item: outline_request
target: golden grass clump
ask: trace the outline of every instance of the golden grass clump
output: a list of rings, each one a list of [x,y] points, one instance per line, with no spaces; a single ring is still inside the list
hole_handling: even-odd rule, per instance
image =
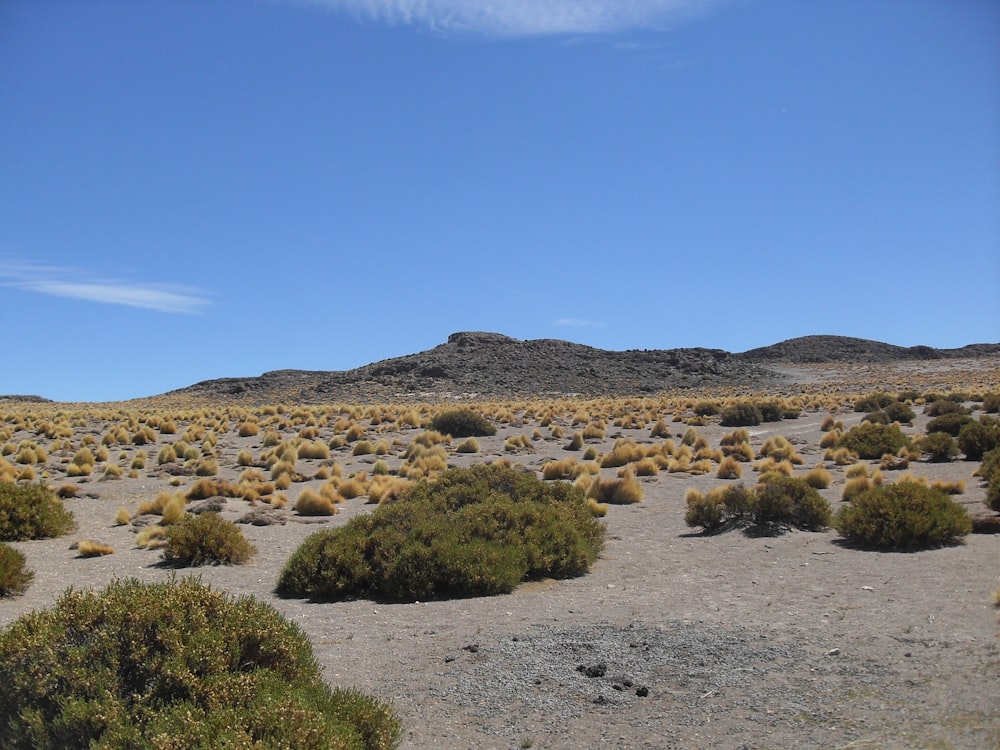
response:
[[[142,549],[158,549],[166,546],[166,529],[158,525],[151,525],[143,528],[139,531],[136,537],[136,546]]]
[[[374,444],[368,440],[360,440],[353,445],[352,452],[352,456],[357,456],[374,454],[375,450]]]
[[[175,446],[168,443],[161,448],[157,455],[157,459],[158,465],[162,465],[175,462],[178,460],[178,455]]]
[[[523,448],[530,448],[532,443],[530,437],[526,434],[508,436],[504,443],[504,451],[516,451]]]
[[[298,459],[315,459],[324,460],[329,458],[330,450],[328,446],[322,441],[306,441],[299,445],[296,452]]]
[[[817,466],[806,473],[803,478],[809,485],[816,489],[823,489],[827,488],[832,480],[832,476],[828,470],[821,466]]]
[[[835,448],[843,436],[844,433],[839,429],[835,428],[834,429],[825,433],[819,441],[819,447],[824,449],[831,448]]]
[[[646,456],[646,452],[644,448],[631,439],[619,439],[615,443],[611,452],[604,454],[599,461],[602,468],[613,468],[618,467],[641,460]]]
[[[569,443],[565,448],[567,451],[577,451],[582,449],[584,445],[584,437],[582,432],[578,431],[573,434]]]
[[[57,488],[56,495],[61,498],[71,498],[76,496],[78,491],[77,485],[66,483]]]
[[[297,496],[294,506],[294,510],[300,515],[307,516],[327,516],[335,514],[337,510],[333,502],[323,494],[311,488],[307,487]]]
[[[179,494],[173,494],[163,507],[161,516],[163,525],[168,525],[177,523],[183,519],[186,515],[185,508],[186,502],[184,496]]]
[[[619,478],[606,480],[596,478],[590,485],[587,495],[598,503],[611,504],[631,504],[641,502],[643,498],[643,488],[637,479],[632,474]]]
[[[754,470],[760,472],[761,476],[758,481],[762,480],[764,475],[771,473],[776,473],[791,477],[794,470],[793,465],[789,460],[785,459],[778,461],[771,457],[767,457],[753,464]]]
[[[568,457],[564,459],[549,461],[542,466],[541,471],[543,480],[569,479],[573,477],[577,463],[575,458]]]
[[[850,478],[846,481],[841,496],[842,500],[846,501],[850,501],[860,493],[872,488],[874,485],[871,479],[867,475]]]
[[[661,468],[655,459],[651,457],[646,457],[631,465],[636,476],[654,476],[658,475]]]
[[[131,515],[127,509],[123,507],[116,512],[114,519],[114,524],[117,526],[121,526],[129,524],[131,520]]]
[[[117,479],[122,477],[123,470],[119,465],[110,463],[105,466],[103,474],[105,479]]]
[[[860,463],[849,466],[845,471],[845,478],[850,479],[868,476],[868,465],[864,463]]]
[[[796,465],[801,465],[804,461],[787,438],[781,435],[773,435],[767,439],[759,451],[759,455],[773,458],[776,460],[787,460]]]
[[[604,439],[605,435],[605,428],[603,424],[599,422],[594,422],[587,425],[582,432],[582,437],[584,440],[593,439],[598,439],[596,440]]]
[[[587,508],[594,517],[604,517],[608,511],[608,505],[604,503],[599,502],[593,498],[587,498],[586,503]]]
[[[469,437],[457,446],[456,451],[458,453],[466,454],[471,453],[476,453],[480,452],[480,443],[476,437]]]
[[[719,479],[739,479],[742,475],[742,468],[739,462],[732,456],[726,456],[720,463],[716,474]]]
[[[385,503],[394,501],[413,483],[408,480],[402,478],[384,475],[377,475],[372,478],[372,481],[368,488],[368,503]]]
[[[98,541],[85,539],[80,541],[77,546],[77,550],[80,557],[88,558],[109,555],[114,553],[115,549],[111,546]]]

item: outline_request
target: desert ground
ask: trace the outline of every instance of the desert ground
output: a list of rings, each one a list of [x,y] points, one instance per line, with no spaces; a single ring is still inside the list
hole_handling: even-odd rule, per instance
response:
[[[392,702],[404,725],[402,748],[969,748],[1000,748],[1000,622],[993,598],[1000,585],[1000,536],[973,533],[958,544],[911,553],[866,551],[845,545],[834,530],[755,536],[737,530],[706,536],[684,524],[686,492],[736,481],[754,484],[757,473],[747,461],[740,481],[716,478],[717,461],[705,474],[676,469],[641,478],[642,502],[608,507],[606,548],[588,574],[575,579],[524,583],[511,595],[413,603],[284,599],[273,594],[277,574],[298,544],[317,529],[335,527],[375,507],[366,494],[337,502],[334,516],[300,516],[293,507],[304,488],[319,489],[336,471],[371,478],[375,460],[398,472],[406,448],[440,404],[286,406],[281,408],[203,403],[67,405],[0,403],[5,444],[37,441],[47,454],[24,478],[76,489],[65,501],[79,527],[67,537],[12,544],[24,553],[35,579],[24,595],[0,600],[0,625],[54,602],[67,587],[100,587],[119,577],[153,581],[194,574],[215,588],[267,601],[307,632],[330,683],[357,687]],[[246,467],[237,464],[241,450],[260,466],[269,430],[285,441],[335,442],[327,457],[297,459],[291,486],[255,501],[226,498],[221,514],[236,522],[253,510],[273,523],[240,527],[258,551],[246,565],[175,569],[163,566],[159,551],[136,546],[138,526],[114,520],[122,507],[132,515],[161,492],[186,492],[200,478],[157,461],[160,449],[181,439],[218,464],[213,478],[236,482]],[[548,461],[583,456],[566,448],[572,433],[602,422],[604,436],[585,441],[600,457],[622,438],[653,446],[693,430],[714,450],[729,429],[710,416],[700,425],[691,408],[700,401],[752,396],[734,391],[687,392],[659,398],[474,402],[500,429],[473,453],[458,453],[459,439],[443,445],[450,466],[502,460],[538,472]],[[878,390],[1000,391],[1000,366],[993,360],[962,363],[797,368],[797,383],[754,398],[779,398],[802,407],[799,417],[748,428],[755,453],[773,434],[787,437],[803,459],[797,475],[821,463],[833,479],[821,493],[837,510],[851,466],[824,459],[823,424],[831,415],[848,429],[865,417],[851,408],[857,395]],[[946,464],[912,460],[907,468],[882,471],[885,482],[905,474],[966,485],[955,498],[977,516],[989,515],[976,463],[959,458]],[[67,476],[74,455],[86,443],[109,450],[88,476]],[[153,414],[172,425],[141,446],[131,439]],[[112,554],[83,558],[74,547],[82,540],[97,540],[115,548]],[[386,441],[387,452],[353,455],[359,440]],[[918,399],[908,435],[921,435],[928,420]],[[238,424],[257,421],[259,433],[240,436]],[[669,436],[650,435],[659,419],[669,427]],[[142,469],[132,469],[138,451],[147,454]],[[45,436],[42,423],[64,427]],[[120,426],[125,439],[106,438]]]

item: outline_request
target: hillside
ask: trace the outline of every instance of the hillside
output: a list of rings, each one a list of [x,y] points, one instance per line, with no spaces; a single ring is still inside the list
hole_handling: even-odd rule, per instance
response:
[[[556,339],[520,340],[493,332],[461,332],[450,335],[446,342],[427,351],[388,359],[346,371],[277,370],[255,377],[222,378],[201,382],[165,395],[238,399],[256,403],[280,401],[311,403],[346,401],[436,400],[442,398],[493,398],[576,395],[585,397],[645,395],[676,388],[734,385],[760,387],[787,380],[787,372],[777,373],[778,364],[834,362],[874,363],[904,360],[994,356],[1000,353],[1000,344],[978,344],[958,349],[940,350],[927,347],[899,347],[868,340],[833,336],[807,336],[739,354],[704,348],[610,351]]]

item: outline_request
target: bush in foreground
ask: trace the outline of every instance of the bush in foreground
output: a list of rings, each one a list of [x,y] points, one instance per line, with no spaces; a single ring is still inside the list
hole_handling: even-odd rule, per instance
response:
[[[279,576],[277,589],[280,594],[334,600],[355,597],[383,597],[400,601],[510,593],[525,578],[566,578],[585,574],[602,547],[604,529],[586,505],[582,491],[564,482],[546,483],[531,474],[500,465],[480,465],[465,469],[450,469],[433,482],[422,481],[408,488],[398,501],[380,506],[371,515],[355,517],[344,526],[310,535],[292,555]]]
[[[306,634],[268,605],[250,597],[232,599],[191,579],[149,585],[134,580],[114,582],[101,592],[67,591],[51,609],[26,614],[0,633],[0,684],[5,685],[0,707],[0,746],[10,750],[164,748],[293,748],[307,750],[383,750],[397,746],[401,731],[392,707],[353,690],[331,689],[323,681]]]
[[[917,550],[942,545],[971,532],[972,524],[965,508],[954,501],[943,491],[917,482],[905,481],[876,486],[855,496],[849,505],[841,508],[834,519],[834,526],[845,539],[861,546],[887,550]]]
[[[233,523],[220,517],[218,513],[205,512],[198,515],[186,515],[178,522],[167,527],[163,557],[165,562],[178,567],[197,566],[208,564],[243,564],[254,554],[255,549],[244,537],[241,530]]]
[[[75,530],[75,523],[71,514],[49,488],[41,484],[31,484],[19,485],[9,482],[0,481],[0,541],[18,541],[58,537]]]
[[[429,429],[458,438],[492,436],[496,434],[496,427],[485,417],[469,409],[457,409],[443,412],[435,416],[429,424]]]
[[[18,550],[4,543],[0,543],[0,598],[19,595],[25,591],[33,579],[33,572],[27,569],[25,556]]]

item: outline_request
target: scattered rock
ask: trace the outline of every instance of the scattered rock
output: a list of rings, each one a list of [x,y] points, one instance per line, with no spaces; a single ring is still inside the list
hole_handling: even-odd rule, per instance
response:
[[[596,662],[589,664],[582,664],[577,667],[577,671],[581,673],[588,678],[595,678],[604,677],[607,671],[607,666],[606,662]]]

